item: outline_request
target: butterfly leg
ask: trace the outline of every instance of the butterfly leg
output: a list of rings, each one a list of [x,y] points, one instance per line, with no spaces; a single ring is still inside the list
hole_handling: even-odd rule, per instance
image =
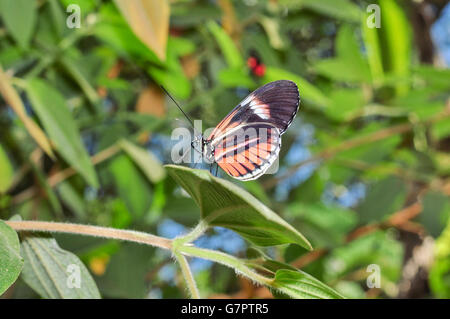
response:
[[[216,168],[214,176],[217,177],[218,171],[218,165],[216,162]]]

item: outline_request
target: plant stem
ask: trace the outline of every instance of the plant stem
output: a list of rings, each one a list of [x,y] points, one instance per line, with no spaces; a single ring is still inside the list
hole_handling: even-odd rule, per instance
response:
[[[208,249],[200,248],[192,246],[185,245],[178,248],[181,253],[213,261],[234,269],[238,273],[239,273],[260,284],[265,285],[272,285],[272,279],[261,275],[257,273],[248,267],[239,259],[231,255],[226,254],[221,252]]]
[[[61,233],[77,234],[129,241],[148,245],[172,251],[180,264],[182,272],[193,298],[199,298],[199,294],[192,274],[184,255],[201,258],[213,261],[234,269],[238,273],[262,285],[267,285],[272,286],[272,279],[259,274],[243,263],[245,262],[238,258],[218,251],[196,247],[182,241],[191,239],[204,232],[207,226],[201,223],[186,237],[180,237],[181,241],[173,240],[142,232],[87,225],[38,221],[6,221],[4,222],[16,231],[54,232]]]
[[[174,252],[174,254],[179,264],[184,278],[187,286],[193,299],[200,299],[200,294],[199,292],[194,278],[188,263],[186,259],[182,254],[178,252]]]
[[[206,230],[208,227],[208,223],[203,220],[201,220],[193,230],[186,235],[181,237],[176,238],[174,241],[176,241],[177,245],[181,245],[192,242],[202,235]]]
[[[172,246],[172,240],[142,232],[110,228],[96,226],[76,224],[35,221],[5,221],[5,223],[17,231],[35,231],[54,232],[76,234],[93,236],[135,242],[170,250]]]

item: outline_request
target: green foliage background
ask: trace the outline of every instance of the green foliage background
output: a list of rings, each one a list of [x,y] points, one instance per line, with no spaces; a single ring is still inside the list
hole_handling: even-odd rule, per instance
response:
[[[165,31],[165,60],[135,34],[115,1],[89,0],[0,0],[0,219],[7,220],[18,214],[20,219],[80,223],[157,233],[162,221],[170,219],[190,228],[222,208],[230,208],[230,214],[210,221],[210,225],[230,228],[247,240],[249,250],[238,252],[239,257],[262,262],[256,267],[274,275],[282,293],[299,297],[340,297],[339,293],[349,298],[450,297],[449,181],[450,165],[450,71],[420,62],[411,20],[412,2],[390,0],[368,1],[326,0],[230,1],[170,1],[170,29]],[[183,278],[177,273],[172,280],[165,280],[162,270],[174,264],[170,253],[137,244],[73,235],[23,236],[20,257],[18,239],[8,226],[0,220],[0,269],[23,269],[20,277],[2,297],[7,298],[62,297],[185,298]],[[207,173],[162,166],[170,163],[170,136],[172,129],[184,124],[180,113],[156,85],[164,85],[193,117],[202,120],[204,127],[214,127],[248,92],[268,82],[285,78],[297,82],[302,100],[297,119],[283,138],[279,173],[248,182],[212,180]],[[202,296],[272,297],[267,288],[250,288],[229,269],[216,264],[194,274]],[[63,264],[79,263],[92,284],[82,295],[58,294],[62,269],[53,269],[50,289],[35,280],[38,273],[45,277],[46,262],[57,255],[45,257],[45,247],[53,247]],[[67,6],[74,3],[81,7],[81,28],[66,28]],[[366,6],[373,2],[381,7],[381,28],[368,28]],[[365,285],[371,263],[381,268],[381,288],[370,289]],[[248,67],[247,60],[255,51],[265,66],[264,76],[255,76]],[[366,194],[346,206],[341,199],[351,195],[354,185],[363,185]],[[166,1],[140,1],[157,4],[144,18],[155,22]],[[0,272],[0,295],[17,278]],[[303,127],[313,128],[309,141],[300,143]],[[297,147],[310,154],[302,159],[291,155]],[[303,179],[291,177],[306,167],[311,167]],[[317,285],[319,293],[309,291],[308,285]],[[242,188],[252,195],[238,195]]]

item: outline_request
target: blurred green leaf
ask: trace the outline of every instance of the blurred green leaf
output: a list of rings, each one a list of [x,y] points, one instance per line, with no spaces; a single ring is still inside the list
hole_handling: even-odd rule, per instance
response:
[[[335,246],[344,242],[346,234],[356,226],[357,222],[357,215],[353,211],[334,205],[326,205],[319,203],[315,203],[307,204],[298,202],[289,205],[286,214],[291,217],[296,217],[300,219],[300,223],[305,226],[305,232],[312,241],[318,246]]]
[[[18,236],[16,232],[10,227],[1,220],[0,221],[0,296],[15,282],[19,275],[22,269],[23,265],[23,259],[20,253],[20,245]]]
[[[5,151],[2,145],[0,145],[0,194],[8,190],[11,185],[13,181],[14,173],[13,168]]]
[[[108,263],[106,271],[103,275],[98,278],[99,286],[107,293],[107,297],[112,298],[145,298],[148,291],[148,285],[146,281],[146,276],[152,269],[152,260],[150,257],[155,254],[148,246],[125,243],[121,245],[119,251],[113,255]]]
[[[166,165],[167,169],[176,182],[186,190],[201,209],[201,217],[211,226],[219,226],[228,228],[235,231],[254,244],[262,246],[269,246],[290,243],[296,243],[308,249],[312,248],[306,238],[272,211],[261,203],[250,194],[232,183],[222,179],[214,177],[208,172],[204,170],[192,169],[180,166],[170,165]]]
[[[152,192],[149,183],[146,178],[127,155],[118,155],[109,165],[109,169],[114,177],[114,184],[115,184],[120,198],[124,200],[128,208],[135,219],[143,217],[148,211],[152,198]]]
[[[366,271],[369,264],[378,264],[382,270],[381,273],[382,280],[389,282],[395,282],[400,278],[403,259],[403,248],[401,243],[392,238],[388,233],[382,231],[378,231],[362,237],[333,250],[330,255],[326,258],[325,265],[325,272],[324,277],[326,281],[331,281],[336,280],[355,271],[363,270],[368,275],[371,273]],[[388,285],[382,283],[382,288],[388,288]]]
[[[67,299],[96,299],[100,298],[100,294],[95,283],[90,274],[82,262],[73,254],[60,248],[55,239],[45,235],[25,235],[22,241],[22,252],[25,261],[22,273],[22,279],[42,297],[54,299],[62,298]],[[78,282],[80,286],[77,288]]]
[[[361,26],[363,38],[367,55],[368,62],[373,80],[378,84],[383,80],[384,74],[383,64],[383,60],[380,41],[378,33],[377,28],[371,28],[367,22],[368,17],[375,13],[368,13],[366,12],[361,21]]]
[[[362,112],[362,108],[364,104],[364,99],[362,90],[358,89],[337,89],[332,91],[330,96],[331,102],[329,106],[326,110],[326,115],[333,119],[340,121],[346,121],[352,119],[356,115]]]
[[[31,2],[27,0],[0,0],[0,14],[8,30],[16,41],[22,48],[27,49],[33,33],[35,30],[37,7],[37,3],[34,1]]]
[[[255,85],[254,82],[248,74],[244,72],[242,68],[236,68],[234,69],[228,68],[226,69],[220,70],[218,77],[221,83],[225,87],[234,87],[238,86],[243,87],[250,89],[253,89]]]
[[[396,76],[401,76],[406,77],[410,74],[411,54],[411,30],[405,14],[399,4],[394,0],[380,0],[379,2],[381,13],[381,28],[377,29],[380,39],[382,49],[384,70],[388,73],[390,72]],[[409,85],[400,82],[399,84],[395,85],[397,93],[404,94],[408,91]]]
[[[382,221],[385,218],[390,214],[394,213],[402,207],[406,194],[406,187],[402,180],[396,177],[391,176],[376,183],[371,185],[366,196],[357,209],[360,215],[360,222],[363,224]]]
[[[430,287],[434,294],[439,298],[450,298],[450,218],[448,218],[446,227],[442,233],[436,241],[434,251],[435,258],[432,266],[429,273],[429,277]]]
[[[163,167],[161,162],[150,152],[137,146],[130,142],[126,140],[122,140],[120,144],[122,148],[134,161],[141,169],[147,177],[152,183],[156,183],[165,177],[165,171]]]
[[[240,53],[231,39],[225,31],[213,21],[209,21],[207,24],[208,29],[214,36],[222,52],[227,63],[230,68],[242,68],[244,65],[244,61]]]
[[[428,191],[423,197],[422,202],[423,208],[421,214],[417,217],[418,221],[422,224],[430,235],[436,238],[440,235],[448,221],[450,217],[450,204],[448,196],[447,196],[439,192]]]
[[[287,6],[291,8],[306,8],[321,14],[335,18],[345,20],[351,22],[358,22],[362,13],[360,8],[355,4],[348,0],[281,0],[280,3]]]
[[[27,84],[27,92],[32,103],[34,110],[38,116],[47,132],[54,143],[56,148],[65,160],[72,165],[75,170],[83,176],[88,183],[95,187],[99,186],[95,171],[88,154],[83,146],[80,135],[64,98],[60,93],[43,80],[37,79],[32,79]]]

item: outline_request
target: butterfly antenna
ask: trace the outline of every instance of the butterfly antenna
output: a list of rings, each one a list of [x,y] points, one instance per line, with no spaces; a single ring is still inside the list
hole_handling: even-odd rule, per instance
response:
[[[190,123],[193,128],[194,128],[194,126],[193,122],[189,116],[185,113],[181,107],[177,102],[165,88],[161,85],[160,86],[161,88],[166,94],[176,105],[183,114],[187,119]]]

